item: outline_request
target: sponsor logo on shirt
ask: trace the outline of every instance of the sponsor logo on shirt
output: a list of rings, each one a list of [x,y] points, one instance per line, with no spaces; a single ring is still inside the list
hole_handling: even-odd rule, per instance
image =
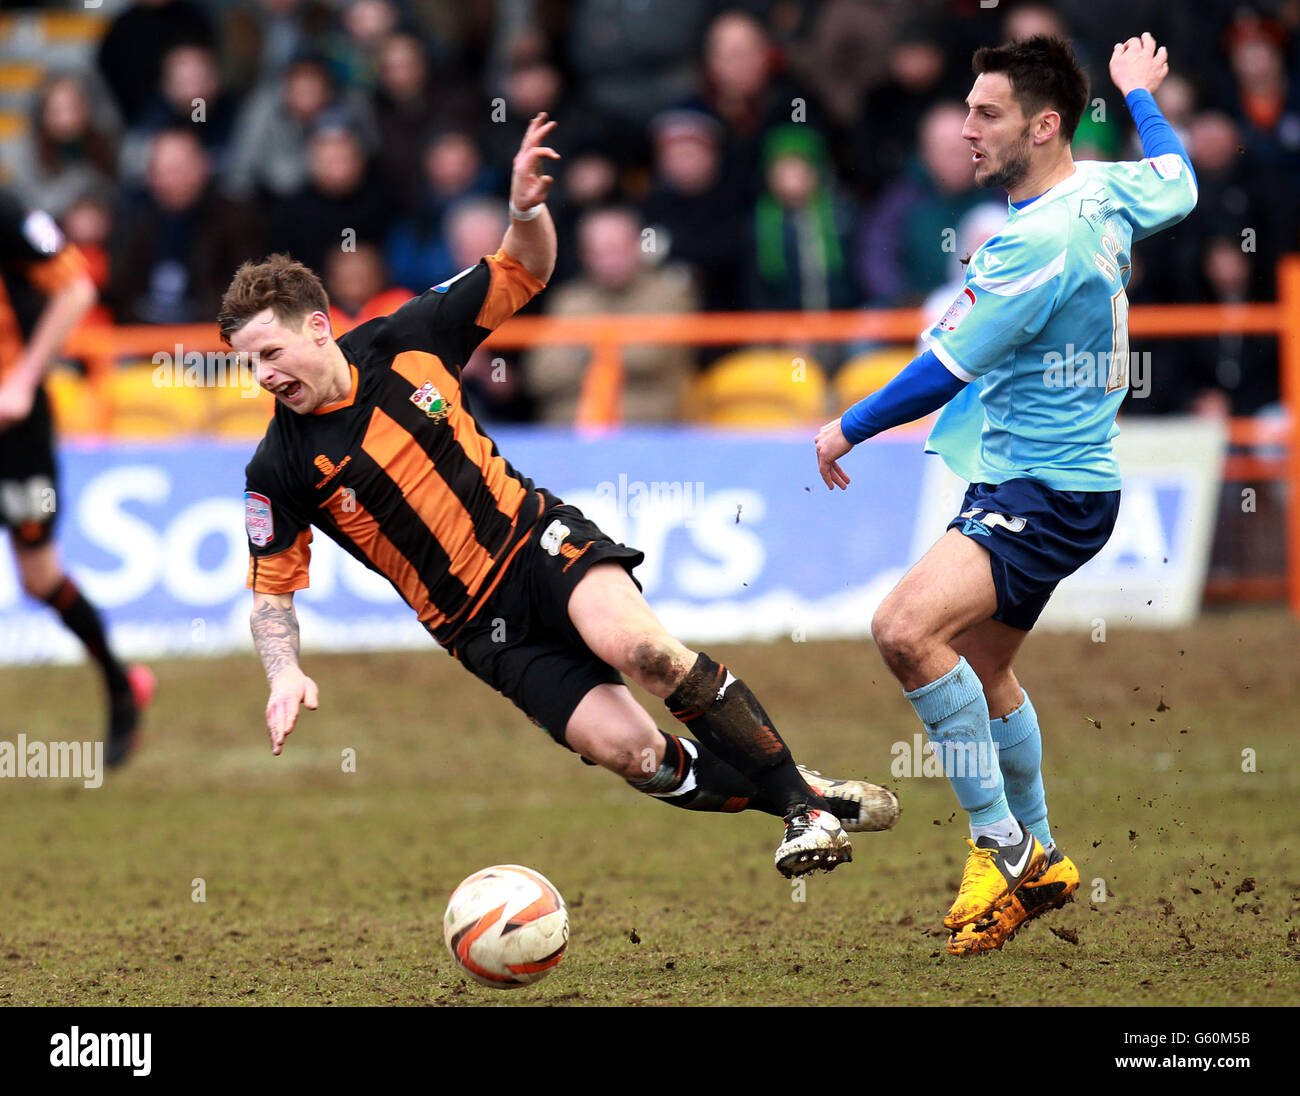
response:
[[[258,547],[265,547],[270,544],[274,537],[273,517],[270,500],[266,496],[246,490],[245,497],[245,523],[247,536],[251,543]]]
[[[568,561],[562,570],[566,572],[585,553],[593,542],[589,541],[579,548],[566,541],[572,531],[557,518],[549,524],[540,539],[539,546],[552,556],[562,556]]]
[[[322,488],[338,475],[350,461],[351,456],[347,454],[337,466],[329,458],[322,454],[314,459],[313,463],[323,474],[324,478],[315,485],[317,489]]]

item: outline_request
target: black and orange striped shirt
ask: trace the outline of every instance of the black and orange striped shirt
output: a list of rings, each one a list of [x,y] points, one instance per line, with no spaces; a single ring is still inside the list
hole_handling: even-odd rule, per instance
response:
[[[47,303],[48,297],[86,273],[87,265],[79,249],[67,241],[51,216],[46,211],[29,209],[7,190],[0,190],[0,381],[19,358]]]
[[[345,399],[302,416],[278,404],[267,433],[246,470],[246,520],[250,548],[249,589],[264,593],[286,593],[307,587],[312,525],[316,526],[369,568],[387,577],[439,643],[448,643],[492,592],[544,510],[558,501],[510,466],[464,404],[459,371],[482,339],[544,287],[503,249],[448,282],[424,292],[390,315],[365,323],[337,340],[351,368],[352,389]]]

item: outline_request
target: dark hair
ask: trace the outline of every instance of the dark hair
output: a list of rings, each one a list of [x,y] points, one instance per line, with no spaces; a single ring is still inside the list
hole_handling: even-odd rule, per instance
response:
[[[1072,140],[1088,100],[1089,84],[1087,75],[1079,63],[1070,44],[1061,38],[1038,35],[998,47],[979,48],[973,56],[972,69],[976,75],[999,72],[1008,76],[1013,95],[1027,119],[1047,106],[1057,111],[1061,119],[1061,132],[1067,143]]]
[[[285,254],[272,254],[259,264],[248,260],[240,266],[222,299],[218,320],[222,340],[228,346],[232,336],[263,310],[270,308],[279,322],[300,324],[309,315],[317,311],[328,313],[328,297],[320,280],[311,269]]]

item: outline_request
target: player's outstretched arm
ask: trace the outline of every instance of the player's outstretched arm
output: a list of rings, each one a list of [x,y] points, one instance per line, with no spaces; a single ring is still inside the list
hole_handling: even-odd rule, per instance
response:
[[[930,350],[926,350],[909,364],[883,388],[871,394],[850,408],[838,419],[824,425],[815,440],[819,471],[829,489],[846,489],[851,481],[837,462],[855,445],[887,429],[913,421],[941,407],[969,382],[970,376],[958,377]]]
[[[510,224],[503,241],[503,248],[541,282],[548,282],[555,265],[557,246],[555,227],[545,204],[554,177],[543,173],[545,159],[558,160],[561,154],[542,143],[557,124],[542,111],[531,120],[513,164],[510,192]]]
[[[97,296],[95,285],[87,274],[79,274],[51,294],[28,340],[0,386],[0,429],[26,418],[31,412],[37,388],[50,364],[58,354],[66,338],[95,303]]]
[[[250,622],[255,645],[266,672],[270,688],[266,717],[273,754],[280,755],[285,740],[295,726],[300,704],[314,711],[318,705],[318,688],[315,682],[303,673],[298,663],[300,645],[298,624],[293,605],[293,594],[255,593]]]

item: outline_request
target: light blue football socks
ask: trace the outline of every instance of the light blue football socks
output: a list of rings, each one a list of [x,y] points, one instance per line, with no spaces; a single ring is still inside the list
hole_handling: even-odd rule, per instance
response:
[[[1045,849],[1052,844],[1041,772],[1042,750],[1041,733],[1036,712],[1027,694],[1022,691],[1023,700],[1020,706],[1006,717],[993,719],[990,723],[990,734],[998,750],[997,756],[1003,780],[1005,796],[1011,811],[1038,839]]]
[[[964,658],[959,658],[957,665],[941,678],[904,694],[926,727],[929,738],[962,807],[970,814],[971,834],[976,841],[983,836],[993,837],[1000,844],[1014,844],[1020,840],[1022,832],[1009,806],[982,686],[977,676]]]

